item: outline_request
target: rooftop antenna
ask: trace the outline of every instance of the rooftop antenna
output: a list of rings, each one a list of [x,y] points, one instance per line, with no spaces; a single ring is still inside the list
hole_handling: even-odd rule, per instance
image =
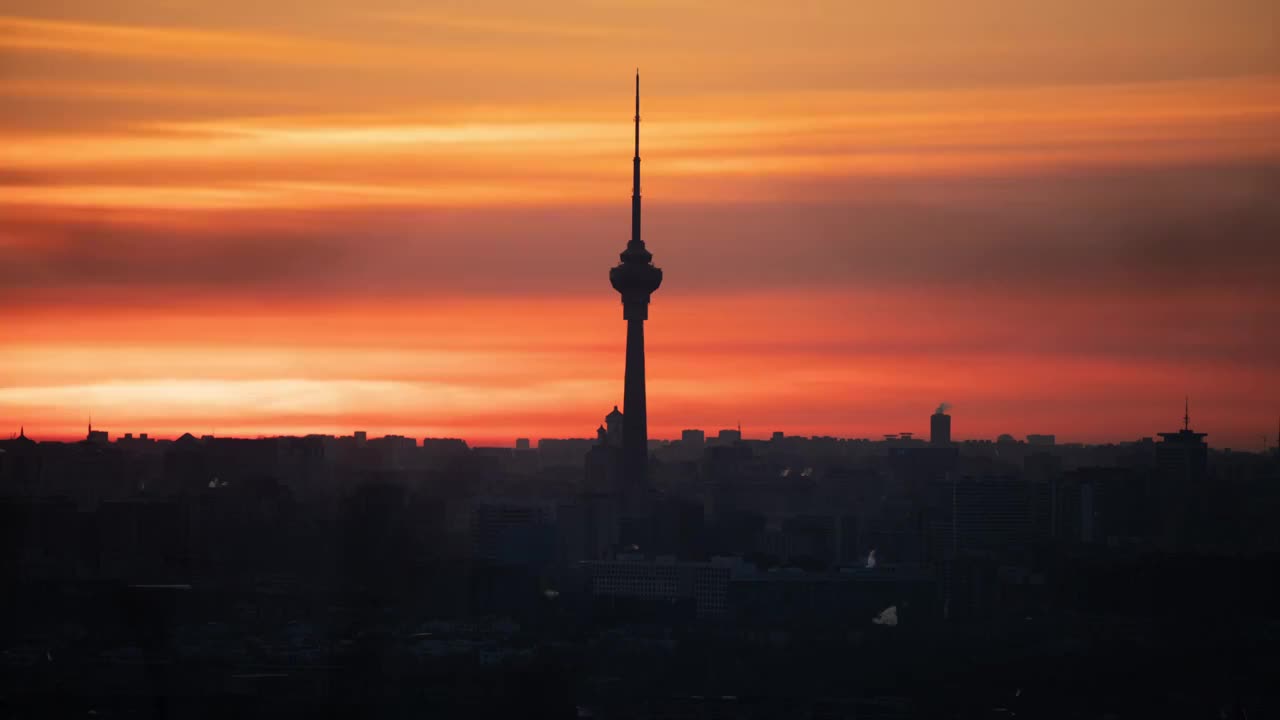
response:
[[[1189,431],[1189,396],[1184,396],[1184,430]]]

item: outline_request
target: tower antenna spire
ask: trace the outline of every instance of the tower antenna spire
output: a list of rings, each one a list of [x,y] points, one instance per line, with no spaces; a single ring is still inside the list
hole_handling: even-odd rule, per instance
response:
[[[1189,396],[1184,396],[1184,430],[1189,430]]]
[[[639,141],[640,137],[640,75],[637,67],[635,78],[634,152],[633,163],[632,221],[632,232],[631,243],[642,243],[641,234],[641,202]]]

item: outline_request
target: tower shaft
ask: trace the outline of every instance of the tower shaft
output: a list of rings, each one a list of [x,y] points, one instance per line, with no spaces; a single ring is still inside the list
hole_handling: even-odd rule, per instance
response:
[[[627,320],[627,338],[625,372],[623,438],[624,476],[632,487],[646,483],[648,452],[646,379],[643,318],[633,317]]]

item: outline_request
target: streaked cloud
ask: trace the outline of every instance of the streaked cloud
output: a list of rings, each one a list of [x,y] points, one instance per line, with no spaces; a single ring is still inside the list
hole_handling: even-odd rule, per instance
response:
[[[179,59],[185,62],[258,62],[280,64],[348,66],[381,65],[423,58],[423,54],[416,49],[282,34],[170,26],[125,25],[99,22],[93,23],[10,16],[0,16],[0,48],[22,52],[55,52],[130,58]]]
[[[423,10],[371,12],[368,17],[394,24],[405,24],[432,28],[454,33],[471,33],[501,36],[505,39],[513,36],[517,37],[540,36],[563,40],[576,38],[615,39],[619,34],[636,33],[636,29],[621,25],[593,24],[565,19],[557,21],[524,17],[504,17],[495,13],[469,14],[461,7],[453,7],[448,10],[424,11]]]

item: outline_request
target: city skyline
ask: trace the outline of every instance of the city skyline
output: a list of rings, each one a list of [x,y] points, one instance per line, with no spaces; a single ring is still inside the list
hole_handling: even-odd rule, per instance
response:
[[[949,403],[943,403],[930,418],[930,430],[925,432],[910,430],[882,433],[865,437],[793,434],[779,429],[755,432],[744,431],[741,426],[731,427],[683,428],[678,434],[668,437],[648,437],[645,444],[651,448],[655,442],[663,445],[680,443],[687,433],[702,433],[709,442],[724,442],[726,433],[734,440],[757,442],[780,439],[830,439],[855,442],[920,443],[935,445],[962,445],[968,443],[997,443],[1009,441],[1026,445],[1095,446],[1120,445],[1142,442],[1154,442],[1155,438],[1193,432],[1188,399],[1184,401],[1183,428],[1176,432],[1159,432],[1139,437],[1109,441],[1089,442],[1060,437],[1053,433],[1001,434],[995,437],[951,437],[950,430],[952,417]],[[66,442],[98,438],[103,442],[124,441],[172,441],[187,435],[197,438],[260,440],[306,437],[369,440],[387,439],[410,440],[416,446],[429,440],[458,440],[476,447],[514,447],[518,449],[535,449],[542,440],[594,442],[586,433],[579,436],[540,436],[528,433],[512,438],[488,439],[442,436],[417,437],[389,431],[382,435],[371,434],[366,430],[352,428],[344,431],[248,436],[225,435],[187,431],[177,435],[156,434],[143,430],[116,430],[112,428],[95,427],[90,417],[85,432],[78,436],[34,438],[27,435],[25,425],[20,425],[18,431],[9,433],[6,439],[24,438],[37,441]],[[1280,445],[1272,437],[1262,436],[1263,451],[1273,451]],[[940,440],[935,437],[937,422],[942,422],[946,429]],[[1193,433],[1202,439],[1211,433]],[[1234,448],[1249,452],[1252,448]]]
[[[1216,447],[1260,448],[1280,408],[1276,232],[1280,69],[1265,3],[1062,4],[1031,11],[990,2],[960,13],[945,3],[857,10],[825,2],[778,10],[707,5],[669,23],[670,7],[582,2],[534,12],[514,6],[432,12],[383,1],[358,8],[317,2],[304,18],[238,1],[196,13],[137,1],[103,9],[88,3],[8,4],[0,12],[1,249],[0,424],[41,438],[78,439],[90,413],[104,427],[171,438],[188,431],[241,436],[347,432],[464,437],[484,445],[521,436],[584,437],[622,396],[616,306],[600,292],[599,275],[625,233],[626,73],[640,63],[649,81],[647,221],[673,274],[646,339],[650,434],[674,438],[685,426],[854,437],[928,431],[927,410],[944,400],[957,405],[956,438],[1052,433],[1066,441],[1126,441],[1177,426],[1182,396],[1191,395],[1196,424]]]

